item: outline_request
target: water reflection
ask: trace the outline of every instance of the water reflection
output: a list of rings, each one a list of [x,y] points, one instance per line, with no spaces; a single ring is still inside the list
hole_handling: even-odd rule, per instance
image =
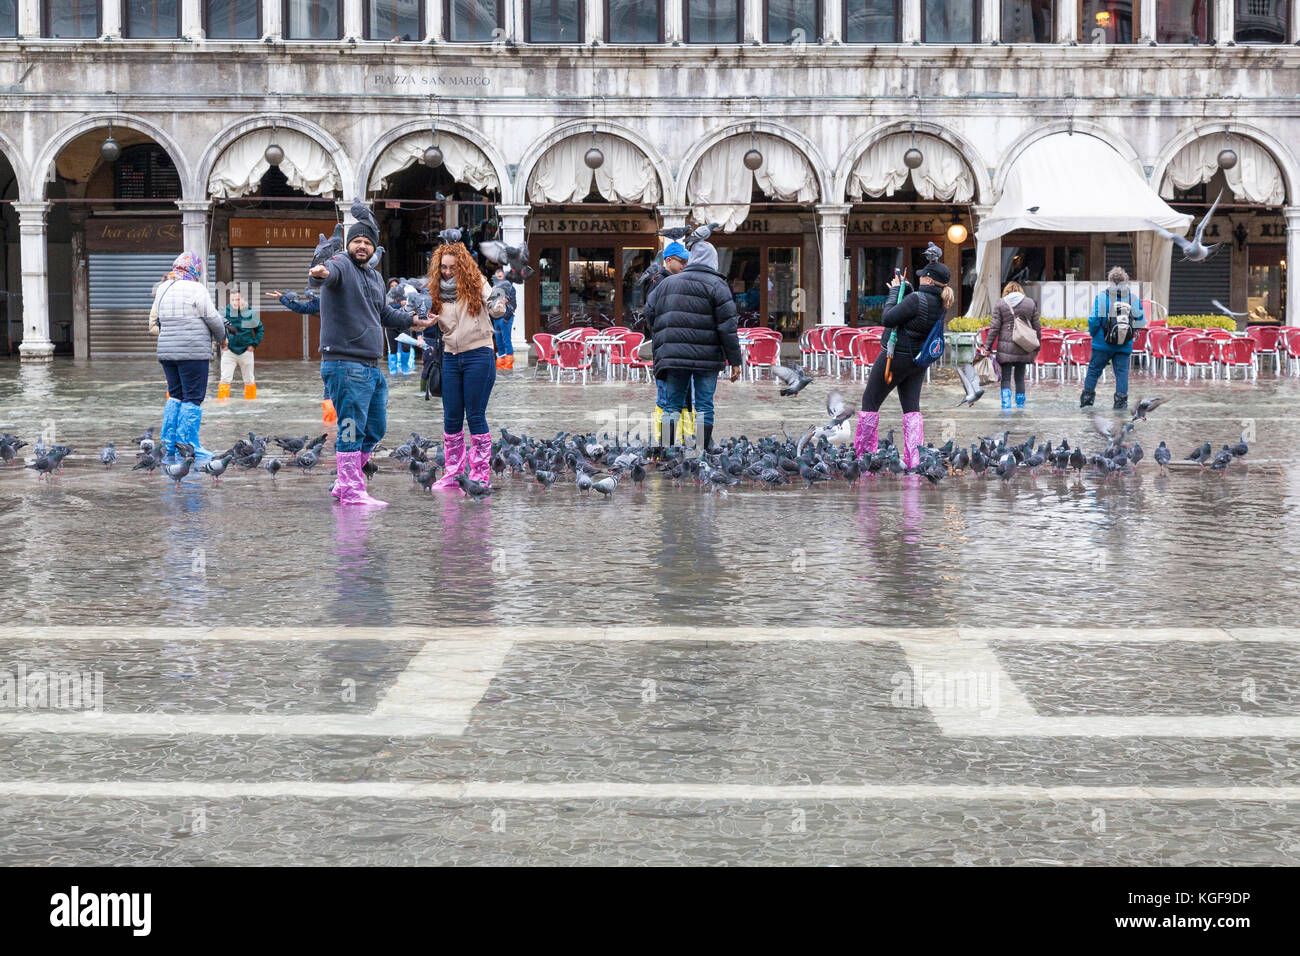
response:
[[[334,525],[334,596],[330,623],[337,626],[383,626],[393,623],[387,583],[387,552],[383,547],[371,548],[368,543],[373,531],[381,533],[386,509],[332,505]]]

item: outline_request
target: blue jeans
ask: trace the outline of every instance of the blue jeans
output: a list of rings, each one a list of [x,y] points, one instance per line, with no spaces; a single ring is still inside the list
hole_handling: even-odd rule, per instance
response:
[[[1115,377],[1115,390],[1117,394],[1128,395],[1131,350],[1118,350],[1106,347],[1099,348],[1094,344],[1084,384],[1084,390],[1094,391],[1099,378],[1108,364],[1112,364]]]
[[[489,430],[486,415],[486,409],[496,375],[495,355],[492,348],[484,347],[461,353],[444,352],[442,366],[442,397],[444,416],[444,432],[451,435],[462,431],[464,422],[467,418],[471,435],[487,434]]]
[[[669,370],[664,379],[664,420],[677,421],[683,408],[690,407],[692,385],[694,392],[694,403],[697,425],[711,427],[714,423],[714,398],[718,377],[717,371],[703,374]]]
[[[335,447],[337,452],[371,452],[386,432],[386,410],[388,391],[386,379],[379,369],[357,362],[328,360],[321,363],[321,377],[338,416],[338,430]]]
[[[493,320],[494,334],[494,339],[497,355],[502,356],[513,355],[512,334],[513,314],[508,314],[502,318]]]
[[[200,405],[206,395],[210,364],[209,360],[186,360],[182,361],[160,360],[166,379],[169,396],[185,403]]]

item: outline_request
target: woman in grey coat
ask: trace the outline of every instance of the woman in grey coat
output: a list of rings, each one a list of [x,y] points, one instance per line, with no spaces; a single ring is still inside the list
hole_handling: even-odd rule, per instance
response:
[[[987,341],[987,350],[996,357],[1001,369],[1001,408],[1011,409],[1011,383],[1014,374],[1016,408],[1024,408],[1026,403],[1025,371],[1027,365],[1034,361],[1041,345],[1041,327],[1037,303],[1025,296],[1022,286],[1015,282],[1008,282],[1003,290],[1002,297],[994,306],[992,320]],[[1031,349],[1024,348],[1012,338],[1017,317],[1028,323],[1032,328],[1038,344]]]
[[[169,397],[164,410],[161,438],[165,456],[175,457],[177,441],[193,445],[196,456],[211,456],[211,452],[200,445],[199,432],[202,418],[201,403],[205,395],[214,342],[221,345],[227,339],[224,323],[202,281],[202,257],[186,251],[174,260],[172,269],[156,289],[150,320],[158,327],[157,356],[166,377]]]

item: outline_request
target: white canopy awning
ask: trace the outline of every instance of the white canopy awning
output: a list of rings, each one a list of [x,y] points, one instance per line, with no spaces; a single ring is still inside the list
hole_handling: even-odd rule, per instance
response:
[[[627,204],[654,204],[659,202],[661,195],[658,177],[652,163],[640,149],[630,142],[617,136],[602,135],[598,138],[583,134],[564,139],[550,147],[537,163],[528,186],[528,198],[531,203],[546,204],[581,203],[592,190],[593,182],[597,192],[609,202]],[[585,164],[584,156],[594,145],[604,153],[604,162],[594,171]]]
[[[747,217],[755,183],[771,201],[813,203],[819,198],[817,178],[805,155],[789,142],[765,133],[733,136],[714,145],[702,156],[690,175],[687,192],[692,208],[690,220],[697,223],[720,222],[723,232],[733,232]],[[763,155],[762,165],[752,173],[744,164],[743,157],[752,148],[757,148]]]
[[[1161,187],[1161,196],[1167,199],[1174,198],[1174,189],[1189,189],[1212,180],[1219,170],[1218,157],[1222,150],[1231,149],[1238,154],[1238,164],[1224,171],[1225,179],[1235,201],[1271,205],[1285,204],[1285,183],[1281,171],[1272,155],[1257,142],[1224,133],[1217,133],[1202,137],[1184,146],[1170,163]]]
[[[465,183],[479,192],[499,189],[499,181],[494,167],[481,148],[466,138],[444,131],[422,131],[408,135],[391,144],[377,160],[368,180],[369,191],[379,191],[387,186],[389,178],[421,161],[426,149],[436,141],[444,156],[444,166],[455,182]]]
[[[208,194],[215,198],[233,198],[253,194],[259,190],[261,180],[270,167],[265,158],[265,150],[273,141],[284,150],[284,158],[279,167],[290,186],[313,196],[331,196],[341,191],[340,178],[332,158],[325,148],[303,133],[283,127],[277,129],[259,128],[242,136],[225,149],[216,162],[209,177]]]
[[[974,194],[975,180],[966,162],[954,147],[934,136],[913,137],[906,134],[893,134],[874,144],[857,159],[851,172],[847,187],[849,199],[857,202],[865,197],[892,197],[910,178],[919,197],[924,200],[960,203],[970,202]],[[923,153],[922,165],[915,170],[909,169],[904,161],[905,153],[915,145]]]
[[[1142,175],[1101,139],[1084,133],[1055,133],[1032,143],[1014,160],[995,208],[981,222],[976,238],[985,243],[1019,229],[1061,232],[1148,232],[1154,224],[1177,234],[1185,233],[1193,217],[1177,213],[1152,190]]]

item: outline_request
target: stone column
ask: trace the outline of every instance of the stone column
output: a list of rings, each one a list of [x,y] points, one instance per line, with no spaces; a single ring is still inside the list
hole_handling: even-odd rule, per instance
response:
[[[42,30],[41,0],[19,0],[18,15],[18,34],[20,38],[40,38]]]
[[[425,40],[431,42],[438,42],[444,39],[443,12],[443,5],[442,0],[425,0],[425,20],[424,24]]]
[[[980,6],[981,12],[981,29],[979,35],[982,43],[991,43],[1000,40],[1001,20],[1001,0],[981,0]]]
[[[685,11],[685,0],[665,0],[662,9],[664,41],[670,44],[683,42],[685,27],[684,21]]]
[[[844,310],[845,289],[843,282],[843,268],[847,219],[852,205],[846,204],[821,204],[816,206],[820,236],[821,270],[821,296],[820,325],[844,325],[846,321]]]
[[[1057,42],[1064,43],[1077,42],[1079,38],[1079,0],[1058,0],[1056,10],[1055,37]]]
[[[844,5],[842,0],[825,0],[822,7],[822,39],[828,44],[837,44],[842,42],[844,33],[843,22]],[[809,38],[811,42],[815,38]]]
[[[177,200],[176,204],[182,215],[182,224],[183,242],[185,251],[196,253],[203,257],[205,282],[211,271],[207,234],[208,215],[212,204],[208,201],[193,201]]]
[[[903,43],[919,43],[921,36],[921,6],[922,0],[902,0],[901,23],[901,39]]]
[[[46,238],[46,219],[51,203],[43,202],[14,202],[14,208],[19,217],[23,336],[19,351],[22,361],[47,362],[52,360],[54,348],[50,338],[48,296],[48,258]]]
[[[108,0],[100,3],[101,27],[101,36],[108,36],[118,38],[122,37],[123,17],[122,4]]]
[[[1287,222],[1287,248],[1286,252],[1287,278],[1287,304],[1284,322],[1288,325],[1300,325],[1300,207],[1295,206],[1284,209]]]
[[[352,38],[361,39],[364,35],[364,16],[362,4],[364,0],[344,0],[343,23],[343,29],[342,34],[344,39]]]
[[[504,36],[518,43],[524,43],[526,34],[524,6],[524,0],[505,0],[504,7],[505,22],[501,25],[504,30]]]
[[[1235,0],[1216,0],[1216,8],[1214,12],[1214,35],[1211,41],[1219,45],[1235,44]]]
[[[1139,34],[1140,42],[1144,44],[1154,41],[1156,35],[1157,3],[1153,0],[1146,0],[1140,4],[1140,25]]]
[[[181,13],[181,36],[194,41],[202,41],[204,36],[202,6],[203,0],[182,0]]]
[[[88,260],[86,244],[86,222],[89,210],[86,206],[72,204],[68,210],[71,224],[71,280],[74,358],[83,359],[89,357],[88,340]]]
[[[601,0],[586,0],[584,7],[585,21],[582,41],[588,44],[605,42],[605,3]]]
[[[760,43],[764,42],[763,33],[763,0],[744,0],[742,11],[743,20],[741,34],[742,39],[745,44]]]
[[[261,9],[263,35],[277,40],[282,38],[284,31],[282,19],[282,0],[262,0]]]
[[[660,220],[660,229],[685,228],[691,210],[689,206],[660,205],[655,208]]]
[[[517,246],[526,240],[526,218],[531,208],[527,205],[497,205],[496,210],[502,239],[507,245]],[[528,344],[526,334],[526,284],[515,284],[516,300],[515,318],[512,328],[512,342],[516,352],[522,354],[525,367],[528,359]]]

